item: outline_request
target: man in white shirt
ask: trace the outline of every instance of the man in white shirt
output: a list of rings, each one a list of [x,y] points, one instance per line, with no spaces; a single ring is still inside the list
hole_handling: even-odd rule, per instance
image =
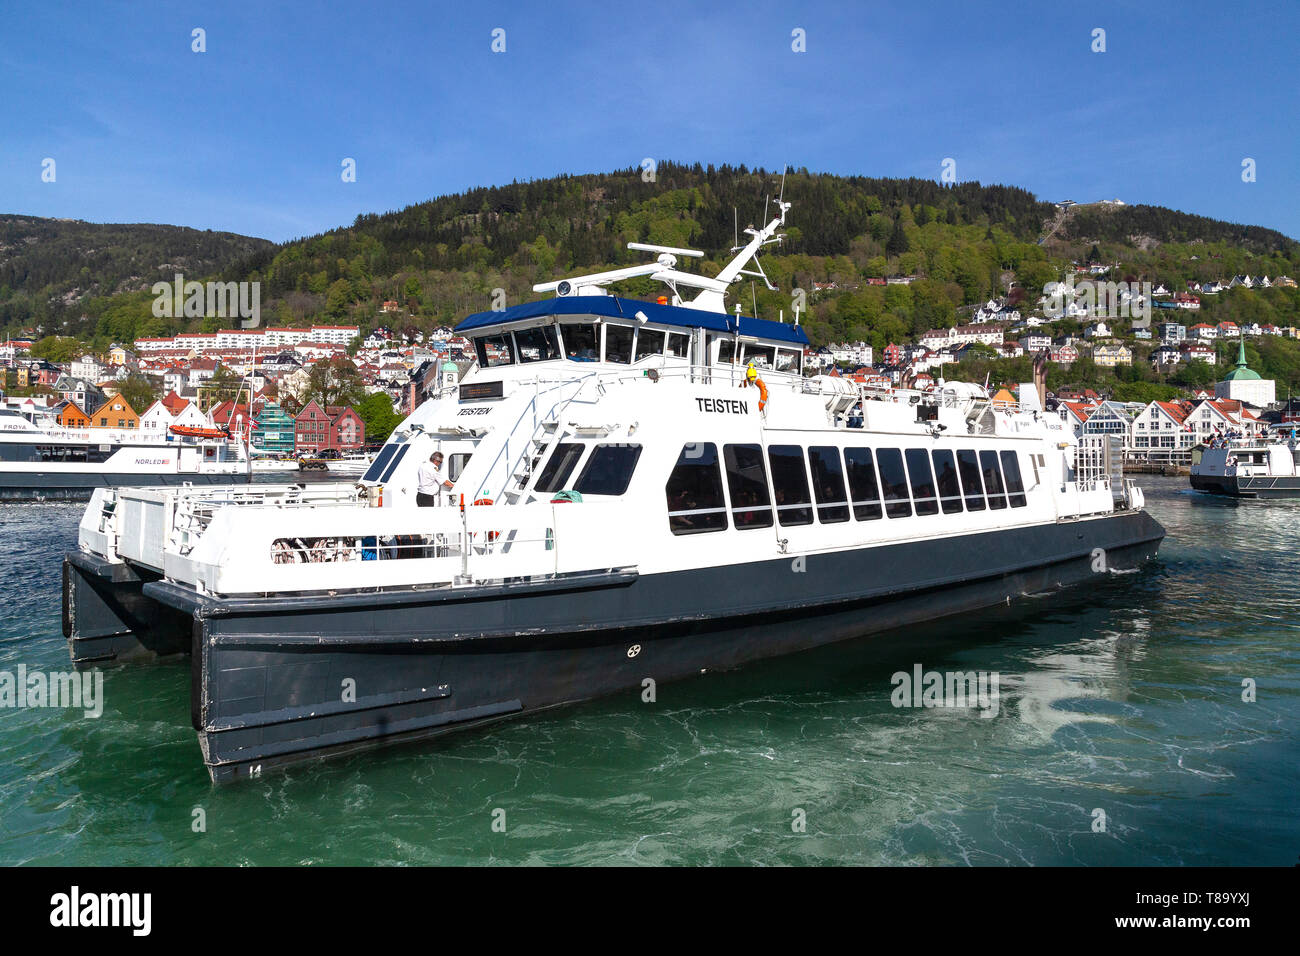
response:
[[[417,498],[417,507],[437,506],[437,495],[444,489],[450,490],[454,487],[453,482],[447,480],[442,470],[444,457],[441,451],[435,451],[427,462],[421,465],[418,471]]]

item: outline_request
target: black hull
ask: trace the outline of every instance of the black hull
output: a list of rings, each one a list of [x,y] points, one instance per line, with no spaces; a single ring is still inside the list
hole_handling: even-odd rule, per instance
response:
[[[1132,568],[1155,555],[1165,530],[1143,511],[1100,518],[723,567],[644,576],[618,571],[487,589],[341,595],[328,598],[212,599],[161,581],[106,582],[81,554],[65,563],[65,629],[77,664],[100,660],[115,641],[127,649],[164,654],[188,646],[193,654],[191,711],[209,771],[216,782],[257,774],[277,764],[426,738],[512,716],[622,692],[640,694],[646,678],[661,683],[993,605],[1089,580],[1102,571]]]
[[[92,473],[0,473],[0,501],[57,500],[89,500],[95,489],[123,487],[179,487],[185,484],[206,485],[247,484],[250,480],[247,474],[176,473],[172,472],[153,474]]]
[[[1300,497],[1300,477],[1250,477],[1203,475],[1193,473],[1190,478],[1191,487],[1198,491],[1235,498],[1280,499]]]

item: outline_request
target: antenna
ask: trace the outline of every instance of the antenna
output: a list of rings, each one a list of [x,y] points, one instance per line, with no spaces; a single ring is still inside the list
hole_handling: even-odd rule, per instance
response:
[[[739,246],[738,235],[738,207],[733,206],[733,246]]]

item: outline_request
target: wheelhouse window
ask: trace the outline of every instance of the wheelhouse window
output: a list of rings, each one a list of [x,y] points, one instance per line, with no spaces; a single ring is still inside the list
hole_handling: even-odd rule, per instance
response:
[[[560,358],[560,353],[556,328],[552,325],[517,330],[514,334],[519,362],[524,363],[553,360]]]
[[[745,364],[753,363],[758,369],[770,369],[774,367],[775,351],[774,347],[751,344],[746,344],[744,352]]]
[[[666,354],[670,356],[684,358],[689,357],[690,336],[684,333],[667,332],[666,349]]]
[[[605,324],[605,361],[620,364],[630,364],[632,360],[633,341],[634,331],[632,327],[614,324]]]
[[[596,446],[574,487],[580,494],[619,496],[625,493],[634,471],[642,449],[639,444],[602,444]]]
[[[719,339],[718,359],[717,360],[718,364],[734,364],[737,352],[737,343],[731,338],[715,337]]]
[[[457,480],[472,456],[472,453],[453,453],[447,457],[448,479],[454,482]]]
[[[980,463],[990,509],[995,510],[1005,509],[1007,504],[997,452],[992,450],[985,450],[980,452]]]
[[[1023,481],[1016,451],[1005,450],[1000,453],[1003,474],[1011,507],[1025,507],[1027,503]]]
[[[839,448],[832,446],[814,446],[809,449],[809,460],[811,468],[814,492],[816,497],[818,518],[821,523],[835,523],[849,521],[849,511],[842,463]]]
[[[513,364],[514,360],[514,349],[510,333],[501,334],[484,336],[475,339],[475,348],[480,367],[487,368]]]
[[[774,445],[769,447],[769,459],[776,499],[778,518],[781,527],[811,524],[813,519],[803,450],[799,445]]]
[[[921,516],[937,514],[939,509],[929,454],[923,449],[908,449],[905,454],[911,489],[917,515]]]
[[[986,506],[980,468],[977,453],[972,449],[961,449],[957,453],[959,476],[963,491],[966,509],[971,512],[984,510]]]
[[[851,494],[854,517],[859,521],[877,520],[883,517],[874,461],[871,450],[866,448],[845,448],[844,453],[849,489]]]
[[[538,492],[549,493],[563,489],[574,470],[584,451],[584,445],[580,443],[562,443],[556,446],[541,473],[535,487]]]
[[[729,445],[724,445],[724,459],[730,495],[734,525],[739,530],[771,527],[773,523],[770,495],[768,489],[761,448],[756,444]]]
[[[936,483],[942,511],[946,514],[959,513],[963,510],[961,490],[954,455],[951,450],[935,450],[932,454]]]
[[[569,360],[587,362],[599,361],[599,339],[597,326],[593,323],[564,323],[561,328],[564,353]]]
[[[800,373],[801,353],[795,350],[780,348],[776,350],[775,371],[796,374]]]
[[[886,513],[890,518],[909,517],[912,513],[906,473],[904,469],[902,453],[898,449],[886,448],[877,450],[877,461],[879,478],[881,483]]]
[[[691,443],[684,446],[665,487],[670,531],[675,535],[682,535],[723,530],[727,528],[727,517],[716,445],[712,443]]]
[[[635,361],[639,362],[644,359],[662,354],[664,350],[665,332],[658,330],[643,328],[637,331],[637,337],[635,353]]]

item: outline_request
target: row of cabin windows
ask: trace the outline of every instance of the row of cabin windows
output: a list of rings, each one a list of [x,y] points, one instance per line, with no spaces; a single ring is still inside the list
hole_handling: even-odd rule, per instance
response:
[[[559,325],[547,325],[477,337],[474,341],[479,365],[484,368],[561,359],[583,362],[596,362],[602,360],[602,329],[603,333],[603,360],[610,363],[627,364],[662,355],[687,358],[689,350],[689,334],[608,323],[568,322]]]
[[[474,341],[479,364],[483,368],[560,359],[583,362],[603,361],[616,364],[631,364],[657,356],[688,358],[690,341],[689,334],[613,323],[564,322],[557,325],[548,325],[477,337]],[[715,336],[709,341],[718,340],[718,362],[722,364],[753,364],[758,368],[799,374],[803,352],[796,348],[783,348],[755,343],[736,342],[731,336]]]
[[[804,447],[796,445],[771,445],[766,458],[771,477],[770,491],[762,450],[758,444],[724,444],[721,462],[713,442],[685,445],[666,486],[670,530],[677,535],[723,530],[728,527],[728,509],[737,530],[813,524],[814,519],[823,524],[893,518],[1026,507],[1027,499],[1016,452],[972,449],[942,450],[821,446]],[[723,472],[731,502],[729,510],[723,494]]]

